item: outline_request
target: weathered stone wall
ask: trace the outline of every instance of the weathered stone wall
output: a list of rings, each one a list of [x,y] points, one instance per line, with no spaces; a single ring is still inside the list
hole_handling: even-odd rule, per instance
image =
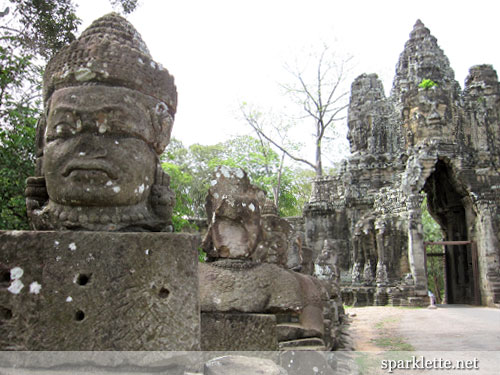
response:
[[[130,350],[200,350],[200,313],[198,291],[198,237],[186,234],[152,233],[56,232],[4,231],[0,234],[0,271],[1,275],[0,294],[0,349],[5,350]]]
[[[377,303],[424,304],[427,291],[426,264],[421,213],[422,193],[427,194],[429,211],[442,227],[446,241],[468,241],[472,244],[446,248],[449,302],[462,303],[479,302],[490,305],[500,303],[499,232],[498,208],[500,201],[499,166],[500,92],[497,74],[489,64],[472,67],[462,92],[446,57],[429,30],[418,20],[396,66],[396,73],[390,97],[385,97],[382,84],[375,75],[362,75],[353,82],[348,116],[349,138],[352,155],[345,161],[339,174],[315,181],[312,198],[304,210],[307,245],[318,251],[323,239],[337,240],[348,248],[338,247],[342,278],[346,300],[361,304]],[[474,281],[480,285],[475,291]],[[478,262],[478,270],[472,265]]]

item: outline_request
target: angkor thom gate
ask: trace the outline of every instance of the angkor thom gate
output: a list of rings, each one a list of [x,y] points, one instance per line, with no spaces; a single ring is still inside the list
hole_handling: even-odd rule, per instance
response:
[[[500,305],[499,228],[500,218],[500,89],[496,72],[488,64],[471,67],[462,92],[446,57],[429,30],[418,20],[396,66],[396,74],[390,96],[386,99],[382,85],[376,75],[362,75],[353,82],[348,116],[349,138],[352,155],[344,162],[338,175],[315,180],[313,195],[304,212],[307,244],[317,255],[326,239],[330,239],[339,256],[345,304],[360,304],[427,305],[426,255],[423,234],[421,204],[426,193],[429,211],[444,232],[446,293],[447,303]]]

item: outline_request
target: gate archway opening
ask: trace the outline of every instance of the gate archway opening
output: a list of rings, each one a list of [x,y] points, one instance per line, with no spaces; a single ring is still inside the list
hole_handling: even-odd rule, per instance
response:
[[[449,163],[444,160],[438,160],[434,171],[428,178],[424,186],[424,191],[427,195],[428,211],[441,228],[444,240],[433,243],[442,246],[444,250],[441,255],[443,260],[445,283],[445,299],[447,304],[480,304],[477,250],[473,241],[474,235],[469,228],[473,228],[471,224],[475,214],[470,206],[466,204],[466,195],[460,188],[453,174]]]

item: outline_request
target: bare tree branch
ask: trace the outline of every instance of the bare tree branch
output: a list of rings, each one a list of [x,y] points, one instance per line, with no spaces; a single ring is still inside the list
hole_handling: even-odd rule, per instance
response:
[[[307,160],[297,157],[288,151],[281,145],[276,142],[269,136],[265,134],[258,122],[253,116],[245,111],[243,107],[240,107],[243,115],[248,124],[261,136],[277,148],[282,152],[295,161],[309,165],[311,168],[316,169],[316,166]]]
[[[326,44],[317,56],[313,71],[299,68],[291,69],[287,64],[286,68],[295,80],[295,84],[279,84],[298,105],[303,115],[293,117],[300,120],[309,119],[313,121],[312,125],[315,151],[315,162],[297,156],[292,153],[283,141],[279,142],[265,128],[263,124],[242,109],[245,119],[260,136],[291,159],[309,166],[315,170],[317,176],[322,176],[322,141],[333,139],[325,135],[332,130],[337,122],[345,119],[343,113],[348,106],[347,102],[348,90],[343,91],[343,87],[346,77],[346,65],[351,60],[350,58],[338,59],[330,53]]]

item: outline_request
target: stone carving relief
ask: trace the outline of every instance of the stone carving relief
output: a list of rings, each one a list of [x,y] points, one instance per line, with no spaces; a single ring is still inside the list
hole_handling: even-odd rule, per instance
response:
[[[210,257],[219,258],[246,259],[251,257],[262,237],[261,216],[261,207],[265,201],[265,192],[251,184],[245,171],[222,166],[217,168],[208,193],[206,204],[207,217],[209,218],[209,227],[202,244],[203,249]]]

